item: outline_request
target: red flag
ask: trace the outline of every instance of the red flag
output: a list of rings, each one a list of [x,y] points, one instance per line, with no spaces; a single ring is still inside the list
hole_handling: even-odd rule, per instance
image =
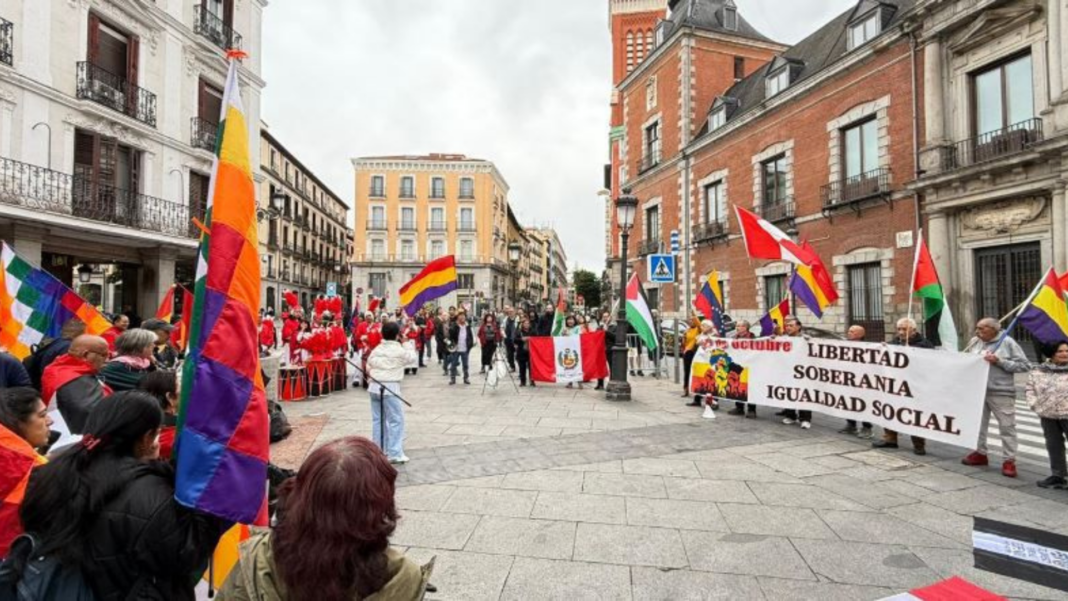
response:
[[[182,290],[182,318],[171,333],[171,341],[174,346],[180,350],[185,350],[188,340],[191,326],[192,310],[194,299],[193,295],[186,288],[181,286],[176,286]]]
[[[368,306],[368,312],[374,313],[377,311],[380,304],[380,299],[372,296]]]
[[[531,375],[533,381],[553,383],[576,382],[588,382],[608,377],[605,336],[604,330],[579,335],[577,342],[575,337],[566,336],[550,337],[533,337],[529,339]]]
[[[155,317],[164,321],[170,323],[172,317],[174,312],[174,297],[177,284],[171,286],[162,301],[156,313]]]
[[[801,257],[806,252],[786,234],[767,221],[755,214],[736,205],[736,212],[749,258],[759,259],[781,260],[799,264],[805,264]]]

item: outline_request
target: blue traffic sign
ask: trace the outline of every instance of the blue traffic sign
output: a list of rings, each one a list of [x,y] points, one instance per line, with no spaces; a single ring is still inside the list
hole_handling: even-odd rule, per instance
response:
[[[648,276],[647,280],[651,283],[674,283],[676,280],[676,256],[669,254],[653,254],[648,257]]]

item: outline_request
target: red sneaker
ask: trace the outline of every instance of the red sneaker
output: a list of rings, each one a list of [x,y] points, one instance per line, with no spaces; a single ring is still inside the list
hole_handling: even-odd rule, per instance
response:
[[[1002,470],[1002,474],[1007,477],[1012,478],[1016,478],[1018,474],[1017,473],[1016,465],[1014,460],[1007,460],[1003,462]]]
[[[987,456],[978,452],[972,452],[961,460],[962,464],[970,466],[986,466],[990,464]]]

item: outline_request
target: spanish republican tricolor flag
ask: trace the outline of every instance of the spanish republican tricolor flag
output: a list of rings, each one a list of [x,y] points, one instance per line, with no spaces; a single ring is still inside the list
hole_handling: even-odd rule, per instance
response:
[[[576,383],[594,381],[608,377],[605,336],[605,332],[601,330],[575,336],[533,337],[529,339],[529,346],[531,377],[533,381],[551,383]]]
[[[1058,277],[1054,270],[1050,269],[1046,274],[1042,282],[1028,304],[1022,310],[1019,316],[1019,322],[1032,333],[1035,339],[1044,344],[1054,344],[1068,341],[1068,305]]]
[[[458,288],[454,255],[449,255],[435,260],[430,263],[414,278],[400,289],[400,303],[404,308],[409,317],[413,317],[426,303],[441,297]]]
[[[781,333],[784,327],[785,318],[790,315],[790,299],[786,298],[773,308],[760,320],[761,330],[761,336],[771,336],[776,335],[776,328]]]

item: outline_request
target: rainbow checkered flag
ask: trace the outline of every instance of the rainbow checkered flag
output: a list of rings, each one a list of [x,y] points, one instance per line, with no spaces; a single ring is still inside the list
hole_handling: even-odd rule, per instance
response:
[[[265,506],[269,437],[266,398],[258,356],[257,327],[260,302],[260,271],[254,187],[249,157],[249,131],[239,92],[236,57],[231,54],[207,207],[206,221],[199,248],[188,355],[183,367],[182,395],[178,420],[176,498],[182,505],[235,522],[253,524]]]
[[[2,272],[0,279],[0,346],[21,360],[30,355],[33,346],[39,344],[46,338],[58,338],[63,326],[71,319],[77,317],[86,324],[86,334],[100,335],[112,325],[93,306],[50,274],[33,266],[21,257],[5,242],[0,251],[0,265]]]

